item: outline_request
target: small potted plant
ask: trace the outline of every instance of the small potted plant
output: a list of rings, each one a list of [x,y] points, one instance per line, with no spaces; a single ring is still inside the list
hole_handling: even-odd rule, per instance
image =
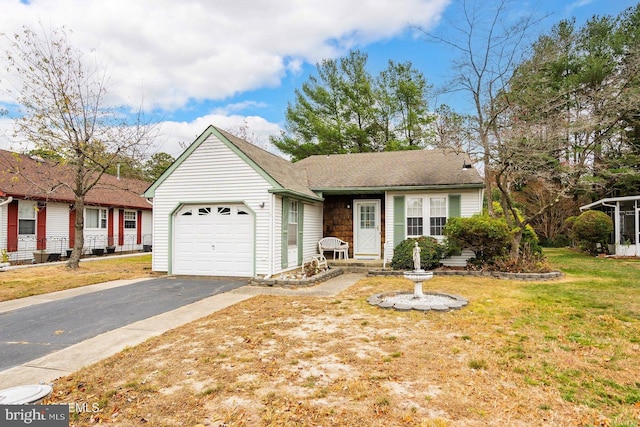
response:
[[[45,263],[47,260],[48,255],[46,251],[47,250],[41,249],[33,252],[33,256],[35,261],[35,263]]]
[[[0,254],[0,270],[10,266],[9,257],[8,253],[6,249],[2,249],[2,251]]]
[[[105,251],[105,249],[103,248],[93,248],[92,250],[92,254],[96,256],[100,256],[104,255]]]

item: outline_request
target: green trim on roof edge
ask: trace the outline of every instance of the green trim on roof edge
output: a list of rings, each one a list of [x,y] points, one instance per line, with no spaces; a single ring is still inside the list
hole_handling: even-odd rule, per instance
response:
[[[312,188],[313,191],[317,193],[333,195],[340,194],[355,194],[378,193],[388,191],[403,191],[403,192],[419,190],[442,190],[473,189],[484,188],[485,184],[433,184],[435,185],[421,186],[399,186],[369,187],[350,187]]]
[[[286,197],[290,197],[299,200],[311,202],[320,202],[325,201],[323,197],[319,196],[316,198],[311,197],[305,194],[300,193],[286,189],[272,189],[267,191],[276,195]]]
[[[235,145],[231,142],[212,125],[209,125],[195,140],[149,188],[143,194],[144,197],[150,198],[154,197],[155,191],[197,148],[213,134],[225,145],[230,149],[244,161],[248,164],[271,185],[276,189],[280,189],[284,190],[282,186]]]

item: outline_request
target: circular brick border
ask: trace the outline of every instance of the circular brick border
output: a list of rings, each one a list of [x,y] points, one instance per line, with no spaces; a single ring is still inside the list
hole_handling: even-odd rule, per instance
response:
[[[410,310],[427,311],[431,310],[438,311],[447,311],[460,309],[470,302],[465,298],[457,295],[435,292],[425,292],[424,296],[434,296],[443,297],[451,301],[434,304],[429,304],[417,298],[414,302],[410,300],[393,302],[390,299],[398,295],[414,295],[410,292],[400,291],[393,291],[375,294],[366,299],[369,304],[383,308],[393,308],[397,310],[406,311]]]

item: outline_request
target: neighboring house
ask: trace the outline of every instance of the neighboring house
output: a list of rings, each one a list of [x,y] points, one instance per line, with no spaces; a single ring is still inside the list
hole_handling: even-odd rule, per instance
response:
[[[11,152],[0,149],[0,249],[6,250],[11,261],[27,261],[33,259],[33,251],[43,250],[50,254],[59,254],[64,257],[74,245],[76,208],[74,196],[70,189],[60,183],[73,183],[74,175],[71,166]],[[100,181],[85,197],[84,220],[85,253],[90,253],[92,249],[111,247],[119,252],[142,249],[144,245],[152,245],[152,205],[141,195],[150,183],[143,181],[118,177],[104,174]]]
[[[623,197],[605,198],[579,208],[582,211],[594,209],[603,211],[611,217],[614,225],[614,231],[609,240],[609,253],[621,256],[633,256],[640,257],[640,195]]]
[[[350,243],[349,256],[358,259],[390,259],[395,245],[406,238],[428,234],[442,240],[442,230],[448,217],[471,215],[482,211],[483,180],[465,155],[424,150],[320,156],[313,156],[296,163],[292,163],[210,125],[143,195],[153,199],[153,270],[174,274],[240,276],[271,275],[302,265],[304,260],[318,252],[317,241],[326,236],[338,237]]]

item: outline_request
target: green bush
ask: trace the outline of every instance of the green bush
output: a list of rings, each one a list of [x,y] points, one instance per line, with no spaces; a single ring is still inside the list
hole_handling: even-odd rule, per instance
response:
[[[422,236],[418,238],[410,238],[403,241],[394,248],[394,255],[391,264],[392,268],[402,270],[413,270],[413,250],[416,240],[421,250],[420,256],[421,264],[421,268],[426,270],[433,269],[439,266],[442,259],[445,253],[445,248],[435,238],[427,236]]]
[[[610,217],[605,213],[600,211],[588,210],[579,215],[573,223],[572,230],[572,234],[578,240],[581,247],[586,251],[594,254],[598,252],[597,244],[601,244],[603,248],[606,247],[609,236],[613,230],[613,223]]]
[[[511,233],[504,219],[498,219],[490,217],[486,215],[473,215],[475,216],[463,218],[449,218],[444,229],[444,235],[447,237],[450,247],[468,248],[474,252],[476,260],[481,263],[494,261],[492,260],[505,254],[511,241]]]

